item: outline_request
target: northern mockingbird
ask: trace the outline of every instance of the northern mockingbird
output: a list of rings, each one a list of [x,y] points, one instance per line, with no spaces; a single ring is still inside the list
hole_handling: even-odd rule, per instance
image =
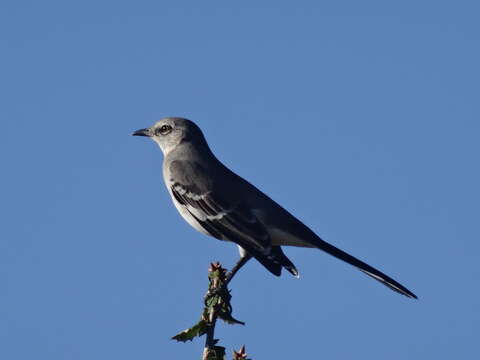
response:
[[[176,117],[168,117],[160,120],[151,127],[136,131],[132,135],[149,137],[157,143],[164,154],[163,175],[165,183],[175,206],[184,219],[198,231],[218,239],[236,243],[240,250],[240,259],[231,272],[230,278],[253,256],[267,269],[276,276],[280,276],[282,267],[298,278],[298,272],[295,266],[283,252],[281,246],[296,246],[320,249],[356,267],[363,272],[395,291],[408,297],[417,298],[412,292],[385,274],[323,240],[304,224],[254,186],[230,170],[217,159],[210,149],[200,128],[190,120]]]

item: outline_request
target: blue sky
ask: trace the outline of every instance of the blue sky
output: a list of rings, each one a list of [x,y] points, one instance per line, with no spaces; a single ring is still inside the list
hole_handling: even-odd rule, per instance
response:
[[[161,179],[161,154],[154,144],[129,134],[167,115],[184,116],[198,122],[219,159],[283,205],[328,241],[386,272],[415,292],[421,300],[415,302],[394,293],[350,267],[318,251],[290,248],[285,251],[301,272],[300,281],[287,274],[276,279],[256,263],[250,263],[233,282],[234,317],[247,322],[245,327],[220,325],[217,333],[228,352],[245,344],[253,359],[323,358],[328,359],[445,359],[474,357],[480,329],[479,252],[479,121],[480,45],[479,4],[473,1],[298,1],[81,1],[2,1],[0,15],[2,125],[0,208],[0,359],[198,359],[204,339],[180,345],[169,338],[198,320],[209,261],[218,260],[230,267],[238,258],[235,246],[204,237],[186,225],[174,209]]]

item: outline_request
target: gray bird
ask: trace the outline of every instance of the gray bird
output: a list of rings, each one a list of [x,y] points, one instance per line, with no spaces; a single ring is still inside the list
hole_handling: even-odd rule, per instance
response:
[[[356,267],[361,271],[395,291],[408,297],[417,298],[413,293],[396,281],[373,267],[339,249],[323,240],[304,224],[254,186],[230,170],[217,159],[210,149],[200,128],[190,120],[176,117],[168,117],[160,120],[151,127],[136,131],[132,135],[150,137],[158,144],[164,155],[163,168],[163,175],[165,183],[175,206],[183,218],[198,231],[218,239],[236,243],[240,250],[240,259],[231,272],[229,280],[252,256],[275,276],[280,276],[282,267],[298,278],[298,272],[295,266],[283,252],[281,246],[294,246],[320,249]]]

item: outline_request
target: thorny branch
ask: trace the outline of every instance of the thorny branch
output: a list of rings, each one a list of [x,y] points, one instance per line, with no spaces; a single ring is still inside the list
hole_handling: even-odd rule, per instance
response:
[[[192,327],[174,336],[172,339],[183,342],[190,341],[205,334],[206,338],[202,360],[223,360],[225,357],[225,348],[217,345],[218,341],[214,337],[216,322],[219,318],[230,324],[240,324],[244,325],[244,323],[233,318],[232,313],[232,307],[230,303],[231,297],[230,292],[227,287],[228,283],[236,273],[235,268],[229,273],[218,262],[210,264],[208,279],[209,277],[209,287],[204,299],[204,309],[200,321]],[[244,345],[238,352],[234,351],[234,360],[248,360],[245,351]]]

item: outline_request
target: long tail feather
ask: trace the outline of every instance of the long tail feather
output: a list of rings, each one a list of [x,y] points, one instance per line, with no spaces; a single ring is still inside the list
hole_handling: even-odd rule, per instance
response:
[[[384,285],[397,292],[408,297],[412,298],[417,299],[417,296],[412,292],[402,285],[385,274],[360,260],[339,249],[316,236],[315,240],[310,242],[318,248],[337,258],[346,262],[356,267],[363,272],[369,276],[380,282]]]

